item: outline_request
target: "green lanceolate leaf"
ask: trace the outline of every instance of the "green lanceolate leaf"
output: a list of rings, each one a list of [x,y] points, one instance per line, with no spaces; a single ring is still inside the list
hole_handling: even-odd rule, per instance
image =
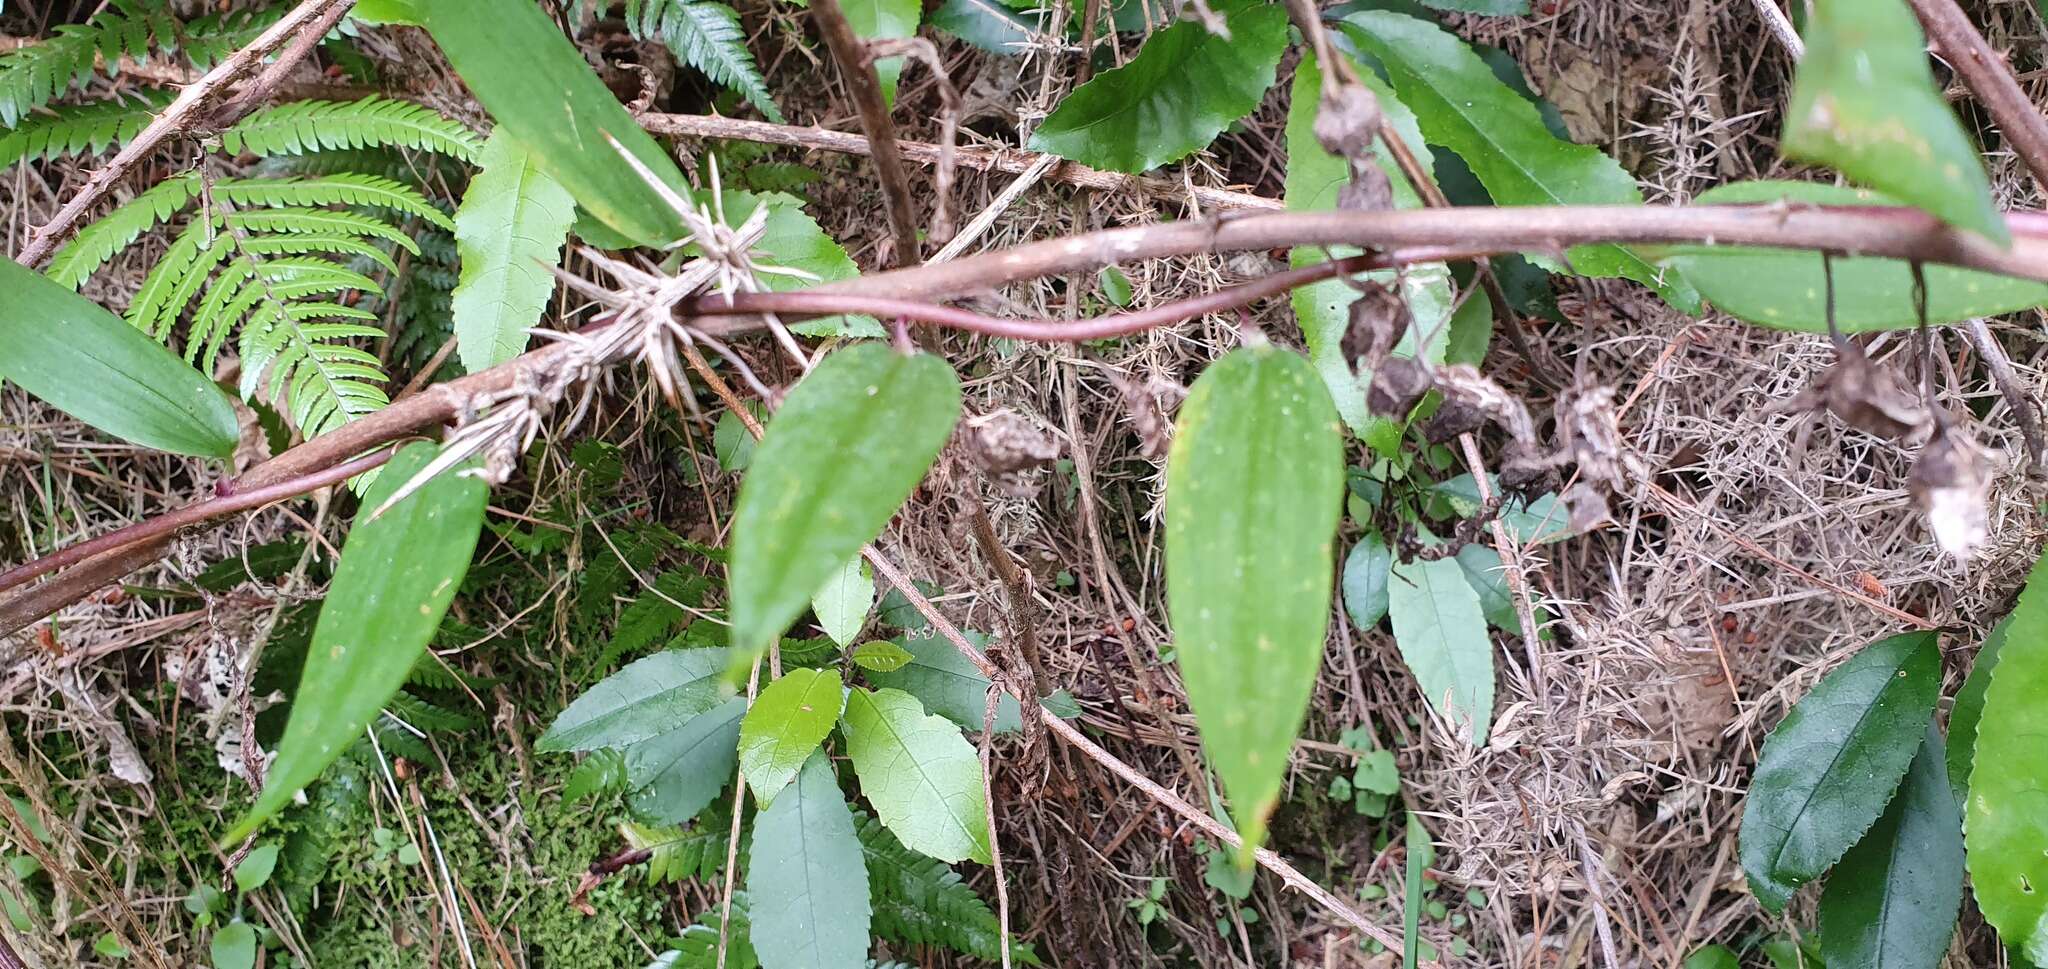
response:
[[[1323,649],[1332,585],[1332,548],[1346,484],[1341,425],[1327,391],[1308,361],[1288,351],[1261,346],[1236,349],[1217,360],[1196,380],[1180,412],[1167,472],[1165,561],[1168,603],[1178,661],[1205,751],[1220,780],[1248,851],[1262,840],[1315,680]]]
[[[528,343],[527,329],[536,326],[556,284],[548,269],[557,263],[575,215],[574,200],[561,185],[535,165],[516,141],[501,132],[486,141],[480,160],[482,168],[471,180],[455,215],[455,233],[461,270],[451,301],[459,357],[468,372],[478,372],[519,355]]]
[[[2048,558],[2044,558],[2033,570],[2008,623],[2007,633],[1982,704],[1982,728],[1977,735],[1966,810],[1968,862],[1974,896],[1987,921],[1997,928],[2004,944],[2036,965],[2048,965],[2048,831],[2048,792],[2041,779],[2048,776],[2048,751],[2041,739],[2048,736]]]
[[[840,6],[854,33],[865,40],[896,40],[908,38],[915,34],[922,15],[922,4],[917,0],[845,0]],[[903,57],[876,59],[874,66],[885,102],[892,103],[903,65]]]
[[[931,25],[976,47],[995,54],[1016,56],[1022,54],[1040,28],[1035,20],[1011,10],[998,0],[946,0],[928,17]]]
[[[902,649],[910,658],[892,669],[884,670],[869,666],[869,681],[879,687],[897,688],[916,697],[925,708],[954,722],[967,731],[981,731],[984,725],[986,696],[992,683],[974,664],[947,641],[928,631],[920,635],[907,635],[889,643]],[[995,733],[1013,732],[1022,729],[1020,706],[1005,690],[1000,698],[994,725]],[[965,636],[977,646],[985,646],[987,637],[970,631]]]
[[[440,473],[388,508],[383,506],[435,458],[437,447],[417,442],[401,450],[382,471],[363,502],[364,511],[351,528],[315,626],[285,731],[257,802],[224,840],[238,841],[287,804],[299,790],[309,784],[356,738],[404,683],[435,633],[469,566],[483,519],[487,488],[480,479],[451,472]]]
[[[2011,622],[2009,616],[1990,629],[1975,655],[1969,675],[1954,696],[1949,719],[1945,752],[1947,773],[1958,805],[1966,805],[1972,756],[1982,716],[1986,694]]]
[[[1976,147],[1946,103],[1929,67],[1925,36],[1905,0],[1816,0],[1803,35],[1807,49],[1797,68],[1782,146],[1786,157],[1829,165],[1856,181],[1899,197],[1949,222],[2005,244],[2010,234],[1991,196],[1989,183]]]
[[[875,584],[869,565],[857,554],[830,577],[812,596],[812,608],[820,624],[833,641],[843,647],[849,644],[860,631],[875,601]]]
[[[1483,745],[1490,730],[1494,692],[1493,648],[1480,600],[1455,557],[1394,563],[1388,583],[1388,612],[1402,659],[1416,679],[1426,700],[1452,727],[1453,731],[1476,745]]]
[[[1727,246],[1674,246],[1668,261],[1718,309],[1752,323],[1773,328],[1826,333],[1826,266],[1820,253]],[[1913,276],[1906,261],[1865,257],[1838,257],[1832,260],[1837,323],[1847,333],[1912,328],[1920,322],[1912,297]],[[1933,264],[1924,266],[1928,322],[1942,324],[2007,313],[2048,303],[2048,284]],[[1808,204],[1854,206],[1895,205],[1898,201],[1870,191],[1831,185],[1782,181],[1751,181],[1721,186],[1698,195],[1697,204]]]
[[[852,815],[825,754],[815,751],[805,763],[794,785],[757,815],[750,844],[746,883],[750,901],[751,941],[763,969],[864,969],[869,946],[870,898],[867,874]]]
[[[1363,630],[1374,628],[1387,614],[1389,607],[1390,572],[1393,565],[1392,552],[1378,533],[1368,531],[1362,535],[1347,556],[1343,568],[1341,588],[1347,613],[1353,624]]]
[[[1739,837],[1740,857],[1753,894],[1768,911],[1779,912],[1799,886],[1820,876],[1852,847],[1880,816],[1915,754],[1940,687],[1940,655],[1934,633],[1907,633],[1873,643],[1826,676],[1785,717],[1766,741],[1750,785]]]
[[[962,406],[958,379],[943,360],[927,354],[904,355],[880,343],[851,346],[832,353],[798,385],[771,419],[745,479],[734,511],[731,575],[732,640],[740,662],[757,655],[802,612],[812,593],[878,534],[923,477],[950,434]]]
[[[416,11],[457,72],[507,136],[519,142],[535,165],[564,187],[584,210],[639,245],[661,246],[683,237],[687,231],[671,206],[619,156],[615,141],[674,190],[687,197],[681,174],[665,152],[635,122],[546,13],[538,5],[487,0],[417,0]]]
[[[730,696],[730,688],[722,681],[730,652],[723,648],[673,649],[640,659],[596,684],[565,708],[535,745],[539,752],[581,751],[634,743],[670,731],[690,718],[717,707]]]
[[[1367,10],[1349,13],[1339,24],[1346,37],[1380,62],[1400,99],[1415,112],[1427,140],[1459,154],[1499,205],[1638,204],[1643,198],[1634,180],[1619,164],[1595,148],[1561,140],[1547,129],[1536,106],[1499,80],[1488,65],[1461,40],[1434,24],[1388,11]],[[1566,252],[1571,271],[1590,277],[1622,276],[1652,286],[1680,309],[1697,312],[1698,297],[1682,279],[1670,277],[1629,249],[1612,245],[1578,246]]]
[[[910,652],[894,642],[877,640],[866,643],[852,650],[851,657],[855,664],[870,672],[885,673],[897,671],[909,664],[914,658]]]
[[[928,715],[914,696],[891,688],[875,691],[856,689],[849,693],[843,720],[847,749],[864,793],[878,817],[907,847],[948,863],[968,858],[988,864],[991,856],[982,773],[975,749],[963,736],[959,727],[941,716]]]
[[[1199,22],[1189,18],[1152,34],[1135,57],[1122,67],[1103,72],[1069,94],[1045,120],[1031,140],[1030,148],[1102,168],[1135,174],[1175,161],[1204,147],[1234,121],[1252,112],[1274,82],[1277,65],[1286,44],[1287,17],[1284,8],[1254,0],[1225,0],[1210,7],[1227,21],[1230,37],[1213,35]]]
[[[738,747],[740,768],[758,801],[768,803],[793,779],[809,755],[818,748],[840,716],[843,686],[836,670],[798,668],[789,671],[762,690],[741,725]]]
[[[231,399],[209,379],[142,332],[83,297],[8,259],[0,267],[0,290],[7,294],[0,306],[0,375],[65,413],[107,433],[136,444],[182,454],[225,458],[232,454],[240,433]]]
[[[1877,822],[1834,868],[1824,889],[1819,910],[1822,952],[1828,965],[1866,969],[1936,969],[1942,962],[1961,907],[1964,870],[1964,847],[1960,810],[1945,776],[1942,736],[1930,723],[1896,795]]]
[[[1426,6],[1440,10],[1496,16],[1523,16],[1530,12],[1529,0],[1421,0]]]
[[[657,824],[686,824],[705,808],[731,778],[737,763],[736,750],[748,702],[742,697],[735,697],[706,712],[688,718],[680,727],[632,744],[625,749],[624,766],[634,812]]]
[[[1343,280],[1331,280],[1295,289],[1289,296],[1313,364],[1322,377],[1342,418],[1355,434],[1384,457],[1398,454],[1401,430],[1393,421],[1369,413],[1365,397],[1373,376],[1369,369],[1355,368],[1341,348],[1350,323],[1349,309],[1359,292]],[[1348,162],[1324,150],[1312,134],[1319,104],[1322,75],[1313,54],[1305,54],[1295,73],[1285,134],[1288,156],[1284,201],[1290,210],[1329,210],[1335,208],[1339,191],[1349,179]],[[1392,353],[1440,364],[1446,359],[1448,328],[1442,324],[1455,306],[1448,269],[1441,262],[1411,265],[1405,272],[1384,271],[1362,274],[1364,278],[1395,289],[1408,305],[1414,321]],[[1433,158],[1413,115],[1376,74],[1359,70],[1361,81],[1377,96],[1383,115],[1426,168]],[[1377,161],[1389,180],[1396,208],[1418,208],[1422,203],[1384,147],[1377,148]],[[1290,262],[1298,267],[1360,253],[1355,247],[1297,247],[1290,251]]]

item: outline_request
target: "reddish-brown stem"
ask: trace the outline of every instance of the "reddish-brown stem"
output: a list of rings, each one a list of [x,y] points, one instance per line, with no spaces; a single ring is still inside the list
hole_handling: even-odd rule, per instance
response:
[[[891,263],[897,267],[916,264],[921,258],[915,213],[909,184],[879,81],[863,41],[855,33],[836,0],[812,0],[811,9],[859,115],[863,130],[872,148],[874,166],[885,197],[888,218],[895,241]]]
[[[811,291],[743,293],[699,297],[678,306],[677,313],[687,316],[724,316],[732,314],[773,314],[797,318],[862,313],[885,317],[901,317],[993,337],[1046,342],[1083,342],[1124,336],[1226,310],[1332,277],[1410,263],[1453,258],[1443,248],[1351,257],[1284,271],[1199,296],[1139,310],[1077,321],[1050,319],[1006,319],[922,300],[828,294]],[[745,320],[719,327],[720,332],[752,328],[753,324]]]
[[[1951,65],[1995,121],[2004,137],[2044,191],[2048,193],[2048,120],[2020,86],[2004,57],[1991,47],[1954,0],[1911,0],[1911,5],[1939,54]]]
[[[933,300],[957,297],[1024,280],[1093,271],[1104,265],[1201,253],[1342,245],[1397,252],[1425,249],[1470,254],[1558,250],[1591,243],[1710,243],[1843,252],[1947,264],[2048,281],[2048,215],[2037,212],[2007,214],[2014,245],[2007,251],[1908,208],[1752,205],[1664,207],[1644,206],[1461,208],[1363,212],[1263,213],[1104,230],[826,284],[806,291],[807,295]],[[497,367],[432,387],[285,452],[244,475],[237,485],[250,489],[314,472],[455,416],[477,398],[550,371],[563,352],[559,344],[538,349]],[[124,545],[87,558],[50,581],[0,595],[0,636],[14,632],[159,557],[161,541]],[[756,325],[757,316],[699,317],[706,329],[727,330]]]
[[[64,548],[0,574],[0,590],[11,589],[47,573],[75,565],[95,555],[129,545],[153,541],[189,526],[232,514],[247,511],[344,481],[388,462],[396,448],[386,448],[324,470],[263,487],[196,502]]]

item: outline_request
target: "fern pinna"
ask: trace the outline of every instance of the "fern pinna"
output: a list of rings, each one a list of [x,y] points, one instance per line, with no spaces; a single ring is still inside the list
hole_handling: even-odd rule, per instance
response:
[[[16,129],[37,110],[90,81],[102,67],[118,73],[123,58],[139,61],[156,52],[177,54],[194,68],[204,70],[228,52],[244,45],[290,8],[282,4],[266,11],[239,11],[180,23],[162,0],[115,0],[85,23],[58,26],[49,38],[0,55],[0,127]]]
[[[380,361],[356,342],[385,335],[379,316],[364,304],[381,305],[386,292],[368,271],[397,276],[396,251],[418,256],[421,245],[398,224],[406,220],[446,232],[454,227],[448,215],[416,188],[384,176],[344,172],[309,177],[209,179],[196,170],[166,179],[79,232],[53,259],[49,275],[74,289],[150,229],[185,219],[127,309],[129,322],[168,343],[182,328],[185,356],[210,373],[231,336],[240,362],[240,391],[246,398],[274,400],[299,432],[312,437],[388,404]],[[295,102],[253,114],[221,136],[225,149],[259,156],[384,146],[424,150],[468,162],[478,147],[473,135],[456,123],[410,103],[375,98],[352,102]]]

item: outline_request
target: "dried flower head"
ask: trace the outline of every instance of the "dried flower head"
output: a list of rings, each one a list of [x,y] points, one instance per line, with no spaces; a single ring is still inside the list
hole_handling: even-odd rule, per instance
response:
[[[1909,475],[1908,486],[1938,544],[1953,557],[1964,559],[1985,542],[1988,534],[1987,492],[1989,483],[1985,454],[1964,426],[1957,421],[1945,417],[1937,421],[1933,435],[1924,446]]]

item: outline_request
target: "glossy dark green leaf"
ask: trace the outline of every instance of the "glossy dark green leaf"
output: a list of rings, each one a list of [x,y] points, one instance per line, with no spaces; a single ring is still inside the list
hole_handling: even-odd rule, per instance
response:
[[[381,471],[348,535],[314,629],[288,722],[258,800],[223,841],[238,842],[285,805],[352,743],[404,683],[435,633],[469,566],[483,519],[487,488],[480,479],[450,471],[435,476],[389,507],[384,505],[434,459],[438,448],[423,441],[406,446]]]
[[[1294,289],[1289,296],[1313,364],[1322,377],[1338,411],[1353,433],[1383,456],[1392,457],[1399,452],[1400,430],[1394,422],[1369,413],[1365,400],[1372,376],[1369,368],[1354,367],[1341,348],[1349,324],[1349,309],[1359,292],[1342,280],[1330,280]],[[1348,162],[1322,149],[1312,129],[1319,105],[1322,74],[1313,54],[1305,52],[1293,79],[1285,135],[1288,157],[1284,194],[1289,210],[1334,210],[1338,192],[1349,179]],[[1409,266],[1406,272],[1380,271],[1362,277],[1397,290],[1406,301],[1414,323],[1393,350],[1396,355],[1444,363],[1449,342],[1443,320],[1455,311],[1449,271],[1442,262]],[[1413,114],[1375,74],[1360,69],[1361,81],[1377,96],[1382,113],[1424,166],[1431,164],[1432,156]],[[1419,208],[1421,201],[1387,151],[1377,151],[1377,162],[1389,180],[1396,208]],[[1358,254],[1358,248],[1297,247],[1290,251],[1290,263],[1300,266]]]
[[[1767,739],[1751,782],[1739,835],[1740,857],[1753,894],[1768,911],[1779,912],[1799,886],[1816,878],[1841,859],[1881,815],[1914,756],[1940,690],[1940,654],[1934,633],[1917,632],[1894,636],[1869,645],[1826,676],[1790,710]]]
[[[847,749],[865,796],[879,818],[907,847],[947,863],[970,859],[986,863],[991,859],[982,773],[975,747],[966,740],[958,725],[942,717],[928,714],[916,698],[900,690],[854,690],[848,694],[843,723]]]
[[[1398,650],[1429,704],[1450,724],[1453,733],[1483,747],[1490,729],[1494,694],[1493,646],[1481,604],[1457,559],[1447,558],[1396,563],[1388,580],[1389,614]]]
[[[1730,246],[1681,246],[1671,248],[1669,261],[1718,309],[1752,323],[1775,328],[1826,333],[1826,279],[1822,254]],[[1845,333],[1911,328],[1919,323],[1912,298],[1912,274],[1906,261],[1865,257],[1840,257],[1832,261],[1838,324]],[[1928,317],[1931,323],[1947,323],[2001,314],[2048,303],[2048,284],[1998,275],[1931,264],[1925,266]],[[1899,204],[1894,200],[1870,191],[1831,185],[1781,181],[1752,181],[1725,185],[1700,194],[1697,204],[1762,204],[1779,203],[1860,206]]]
[[[1038,28],[1032,19],[1014,12],[996,0],[946,0],[927,18],[931,25],[976,47],[997,54],[1015,56],[1023,54]]]
[[[1964,873],[1964,847],[1960,810],[1945,776],[1942,735],[1930,724],[1899,788],[1880,818],[1856,845],[1847,852],[1829,876],[1819,906],[1822,954],[1829,965],[1867,969],[1938,969],[1947,950],[1961,905]]]
[[[635,813],[655,824],[685,824],[697,816],[731,780],[737,765],[737,747],[748,702],[742,697],[735,697],[706,712],[687,718],[679,727],[627,746],[624,757],[627,786],[633,790],[630,800]]]
[[[566,188],[584,210],[639,245],[662,246],[687,234],[681,220],[655,189],[620,158],[614,141],[680,194],[688,195],[681,173],[660,146],[639,127],[555,23],[538,5],[490,0],[417,0],[414,6],[423,23],[474,96],[490,112],[500,130],[520,144],[538,168]]]
[[[0,345],[0,380],[9,381],[71,416],[116,437],[147,447],[183,454],[226,458],[232,454],[240,434],[232,400],[213,382],[144,333],[71,290],[9,260],[0,260]]]
[[[1368,531],[1362,534],[1346,558],[1343,568],[1341,588],[1347,613],[1353,624],[1362,630],[1371,630],[1385,617],[1388,610],[1390,571],[1393,565],[1392,552],[1377,532]]]
[[[450,302],[460,361],[472,374],[520,355],[530,339],[527,329],[537,326],[556,283],[548,269],[558,263],[576,208],[569,193],[533,161],[519,144],[501,132],[486,141],[479,159],[481,169],[471,178],[455,215],[455,234],[461,271]]]
[[[1988,633],[1976,653],[1968,676],[1954,696],[1949,717],[1945,752],[1947,773],[1958,805],[1966,804],[1971,763],[1987,690],[2010,624],[2010,618],[1999,622]]]
[[[1787,157],[1831,166],[1858,182],[1914,204],[1949,222],[2004,243],[2010,234],[1994,201],[1976,145],[1951,111],[1929,67],[1925,35],[1905,0],[1815,0],[1803,36],[1807,49],[1798,64],[1781,147]]]
[[[755,817],[746,876],[751,922],[750,940],[764,969],[864,969],[867,963],[871,909],[867,871],[851,812],[824,752],[812,753],[793,784]]]
[[[900,689],[915,696],[929,710],[947,718],[969,731],[981,731],[985,716],[985,698],[992,682],[948,641],[928,631],[922,634],[902,636],[892,642],[910,655],[908,661],[892,671],[871,670],[867,679],[876,686]],[[998,734],[1021,730],[1020,706],[1006,691],[1000,698],[994,729]],[[985,648],[987,637],[968,631],[967,638],[976,645]]]
[[[669,731],[691,718],[721,705],[732,693],[721,676],[728,667],[730,651],[723,648],[672,649],[637,660],[589,688],[557,716],[550,727],[535,744],[538,752],[580,751],[634,743]]]
[[[1263,838],[1320,664],[1330,605],[1335,531],[1346,487],[1341,421],[1320,378],[1304,358],[1269,345],[1235,349],[1212,363],[1192,387],[1180,411],[1167,470],[1165,561],[1168,605],[1177,659],[1204,748],[1221,783],[1246,846],[1256,846]]]
[[[1518,542],[1525,544],[1549,543],[1571,537],[1569,512],[1555,494],[1547,493],[1531,499],[1516,495],[1505,496],[1495,516]],[[1477,514],[1484,506],[1475,478],[1469,472],[1433,485],[1430,490],[1451,500],[1457,514],[1469,516]],[[1489,489],[1497,498],[1504,495],[1497,479],[1489,475]]]
[[[1124,66],[1100,73],[1067,96],[1043,122],[1031,139],[1030,148],[1108,170],[1137,173],[1175,161],[1203,148],[1233,122],[1253,111],[1274,82],[1278,63],[1286,45],[1287,17],[1284,8],[1254,0],[1223,0],[1209,5],[1229,26],[1230,38],[1213,35],[1198,21],[1187,18],[1153,34]]]
[[[1535,106],[1496,77],[1491,68],[1458,37],[1431,23],[1387,11],[1366,10],[1347,14],[1340,23],[1346,37],[1381,62],[1396,93],[1415,113],[1428,140],[1460,155],[1499,205],[1636,204],[1643,198],[1633,178],[1620,165],[1597,149],[1560,140],[1548,130]],[[1698,297],[1683,280],[1662,271],[1625,246],[1578,246],[1566,252],[1571,271],[1590,277],[1622,276],[1650,285],[1681,309],[1697,310]]]
[[[837,670],[800,668],[790,670],[762,690],[743,721],[739,738],[739,766],[758,801],[766,803],[791,782],[811,752],[817,749],[841,715],[842,687]]]
[[[1682,969],[1740,969],[1740,961],[1734,951],[1723,945],[1705,946],[1689,955],[1682,965]]]
[[[950,434],[962,407],[958,380],[943,359],[927,354],[899,354],[884,344],[855,345],[834,352],[793,389],[769,423],[740,491],[733,517],[731,580],[732,639],[741,662],[759,653],[800,615],[817,589],[880,532],[923,477]]]
[[[1529,0],[1421,0],[1425,5],[1440,10],[1494,16],[1523,16],[1530,12]]]
[[[2048,772],[2048,658],[2048,558],[2036,564],[2012,614],[1984,700],[1970,778],[1966,814],[1968,862],[1974,896],[1987,921],[1997,928],[2005,946],[2037,965],[2048,965],[2048,786],[2042,783]]]

